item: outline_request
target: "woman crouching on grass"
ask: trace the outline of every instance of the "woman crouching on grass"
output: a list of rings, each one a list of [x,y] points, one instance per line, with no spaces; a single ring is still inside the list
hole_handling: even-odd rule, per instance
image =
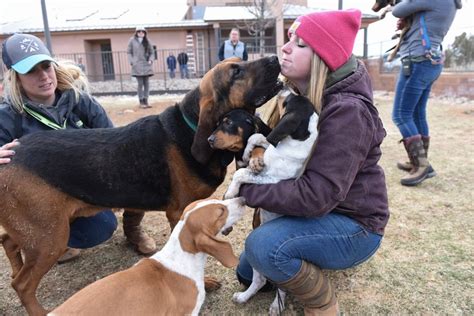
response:
[[[245,197],[249,207],[258,207],[284,215],[266,223],[254,230],[247,238],[237,271],[238,278],[245,284],[250,284],[252,277],[252,267],[301,302],[307,315],[335,315],[339,310],[333,285],[321,269],[341,270],[353,267],[369,259],[380,246],[389,215],[386,186],[384,173],[378,162],[381,156],[380,146],[386,134],[372,99],[372,87],[366,67],[352,55],[353,45],[361,23],[361,12],[357,10],[317,12],[302,16],[295,21],[289,31],[290,40],[282,47],[281,72],[294,92],[308,97],[319,115],[318,134],[314,149],[301,176],[296,179],[286,180],[273,184],[246,184],[241,187],[240,196]]]

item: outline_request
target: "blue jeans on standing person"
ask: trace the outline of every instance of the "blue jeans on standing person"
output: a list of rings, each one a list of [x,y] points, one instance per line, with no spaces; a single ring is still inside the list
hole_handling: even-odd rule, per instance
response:
[[[405,76],[401,70],[397,83],[393,110],[392,115],[392,119],[400,131],[403,139],[420,134],[424,136],[429,136],[429,130],[426,115],[426,109],[428,100],[432,85],[440,75],[442,70],[442,64],[432,64],[430,60],[426,60],[421,62],[412,62],[411,67],[412,67],[410,76]]]
[[[241,254],[237,272],[238,277],[245,284],[250,284],[252,279],[252,267],[274,282],[282,283],[289,280],[299,272],[303,260],[313,264],[322,269],[330,269],[339,270],[353,267],[367,260],[376,252],[382,241],[382,236],[368,231],[354,220],[344,215],[332,212],[324,216],[312,218],[287,216],[280,217],[266,223],[251,232],[245,243],[245,251]]]
[[[70,225],[70,235],[68,243],[68,247],[73,248],[80,248],[78,249],[90,248],[100,244],[109,239],[113,234],[117,227],[117,220],[115,214],[110,210],[104,210],[91,217],[77,217]]]
[[[184,65],[180,65],[180,71],[181,79],[187,78],[188,80],[189,76],[188,69],[188,65],[186,64],[182,64]]]

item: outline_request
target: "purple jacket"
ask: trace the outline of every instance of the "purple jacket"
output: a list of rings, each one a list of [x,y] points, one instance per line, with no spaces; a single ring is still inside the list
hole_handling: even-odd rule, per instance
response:
[[[319,132],[316,142],[316,146],[303,174],[299,179],[284,180],[274,184],[246,184],[241,187],[240,195],[245,197],[250,207],[260,207],[273,212],[286,215],[312,217],[322,216],[332,211],[344,214],[357,221],[368,230],[383,235],[389,216],[387,193],[384,172],[378,164],[381,154],[380,146],[386,133],[372,100],[372,89],[370,79],[365,67],[360,61],[355,72],[326,89],[324,93],[323,108],[320,114],[318,126]]]

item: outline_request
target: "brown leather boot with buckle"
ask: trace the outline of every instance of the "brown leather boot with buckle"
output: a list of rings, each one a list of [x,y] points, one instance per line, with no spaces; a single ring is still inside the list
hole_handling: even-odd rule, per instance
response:
[[[124,233],[127,239],[134,247],[135,251],[141,254],[148,255],[152,254],[156,252],[156,244],[154,240],[145,232],[143,230],[140,224],[144,216],[144,211],[138,211],[124,210],[123,215],[123,227]]]
[[[407,186],[413,186],[417,185],[427,179],[429,174],[430,170],[433,170],[427,158],[426,152],[424,148],[422,138],[421,140],[421,135],[416,135],[404,139],[403,141],[408,153],[411,163],[413,167],[409,174],[405,176],[401,179],[401,184]]]
[[[413,169],[413,165],[408,158],[408,161],[402,160],[398,162],[397,163],[397,168],[401,170],[409,172]],[[428,151],[430,144],[430,136],[421,136],[423,142],[423,146],[425,150],[427,156],[428,158]],[[431,165],[430,164],[429,170],[427,176],[427,178],[431,178],[437,175],[436,171],[433,169]],[[405,146],[405,149],[408,154],[408,148]],[[405,144],[402,139],[402,140],[399,141]]]
[[[320,268],[303,260],[303,262],[299,272],[294,277],[288,281],[275,284],[280,288],[286,291],[292,295],[303,304],[305,316],[311,315],[326,316],[336,316],[339,312],[339,308],[334,289],[329,279],[323,273]]]

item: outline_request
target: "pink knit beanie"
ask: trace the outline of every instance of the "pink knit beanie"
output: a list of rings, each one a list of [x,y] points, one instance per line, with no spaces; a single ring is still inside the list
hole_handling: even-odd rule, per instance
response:
[[[300,16],[289,29],[289,33],[294,33],[305,41],[322,60],[323,60],[332,72],[347,62],[352,53],[355,39],[361,24],[361,12],[356,9],[349,9],[347,10],[314,12],[306,15]]]

